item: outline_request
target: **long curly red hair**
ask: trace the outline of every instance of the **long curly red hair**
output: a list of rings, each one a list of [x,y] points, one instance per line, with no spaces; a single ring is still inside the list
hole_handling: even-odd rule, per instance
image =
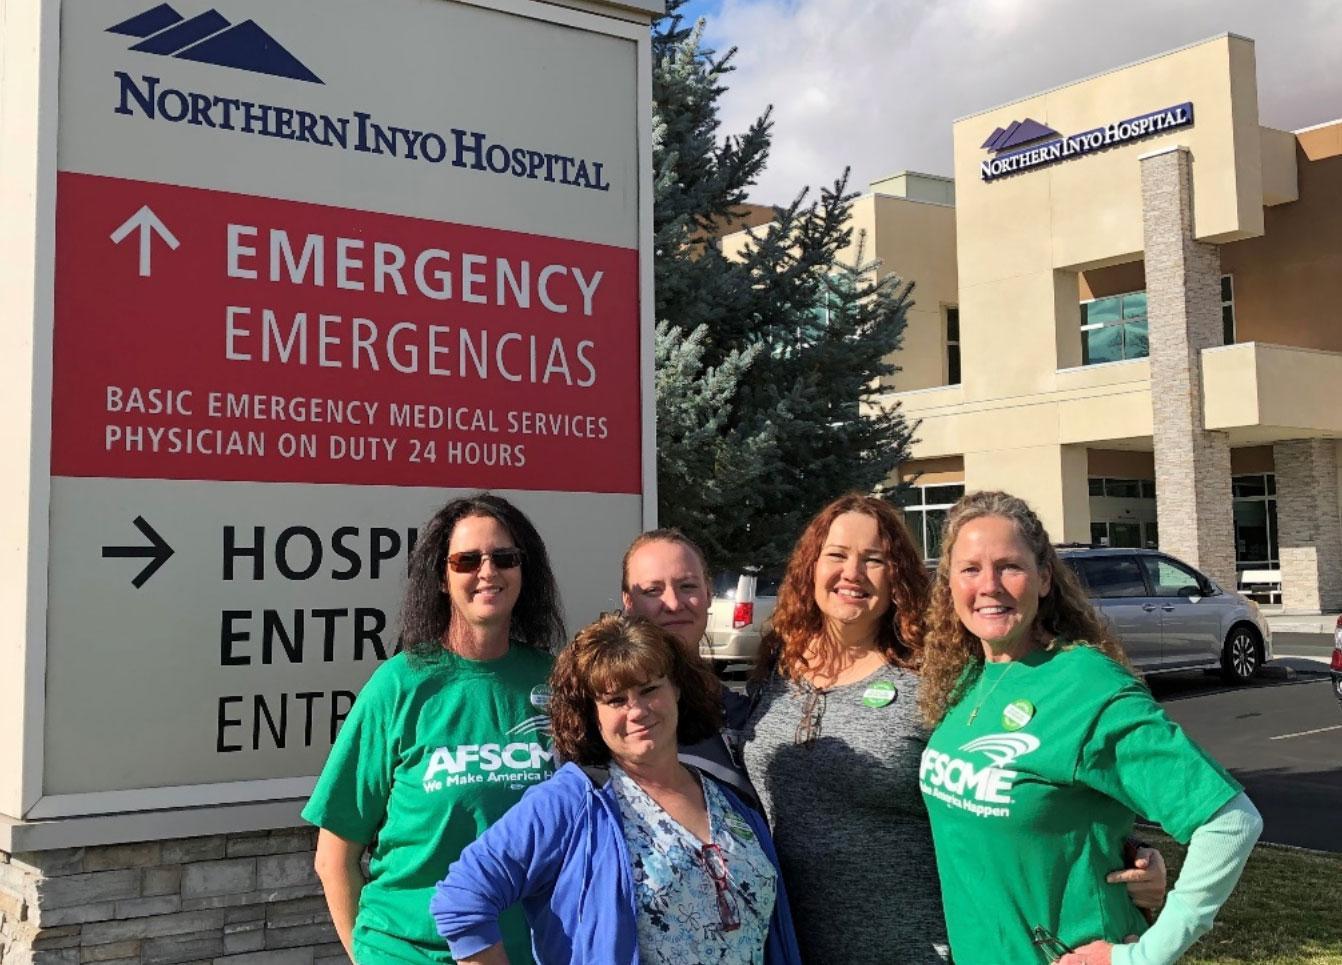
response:
[[[798,680],[806,670],[821,670],[838,644],[829,640],[825,620],[815,597],[814,571],[833,522],[844,513],[857,513],[875,518],[891,571],[892,605],[880,622],[876,643],[890,664],[917,671],[922,664],[924,613],[928,598],[929,576],[900,512],[883,499],[852,492],[829,503],[811,520],[794,546],[779,593],[769,632],[762,641],[756,676],[764,678],[776,670],[785,677]],[[813,667],[806,659],[808,649],[819,652]]]

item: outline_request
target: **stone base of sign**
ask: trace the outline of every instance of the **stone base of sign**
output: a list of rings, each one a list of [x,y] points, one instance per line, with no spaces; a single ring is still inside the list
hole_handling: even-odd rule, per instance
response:
[[[138,965],[178,963],[252,965],[347,965],[313,870],[314,829],[290,829],[36,852],[0,853],[0,965]]]

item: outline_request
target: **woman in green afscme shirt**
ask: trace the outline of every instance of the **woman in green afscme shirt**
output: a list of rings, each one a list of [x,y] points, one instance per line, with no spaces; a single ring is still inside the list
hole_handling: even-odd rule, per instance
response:
[[[1172,963],[1207,929],[1236,882],[1263,825],[1240,785],[1172,722],[1132,672],[1120,648],[1093,611],[1071,571],[1061,563],[1039,519],[1022,500],[1004,493],[980,492],[965,495],[948,514],[929,615],[920,704],[929,725],[936,726],[920,761],[920,788],[930,816],[952,955],[957,965],[993,965],[1057,961],[1067,965],[1150,965]],[[1139,813],[1190,847],[1181,874],[1156,922],[1149,929],[1120,886],[1106,884],[1105,872],[1121,863],[1122,843]]]
[[[453,961],[427,910],[436,880],[472,841],[553,770],[546,684],[552,661],[549,652],[565,639],[555,583],[543,542],[527,517],[503,498],[480,494],[451,501],[423,528],[412,554],[399,638],[409,647],[378,668],[361,692],[339,734],[303,816],[320,828],[315,862],[335,927],[348,954],[359,965],[384,962],[440,963]],[[501,918],[505,947],[512,963],[530,962],[530,937],[519,909]],[[367,882],[360,870],[363,851],[370,850]]]

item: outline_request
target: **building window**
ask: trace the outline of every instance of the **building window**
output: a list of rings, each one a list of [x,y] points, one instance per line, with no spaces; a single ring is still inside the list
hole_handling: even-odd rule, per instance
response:
[[[1110,522],[1092,522],[1090,526],[1092,544],[1098,546],[1124,548],[1158,548],[1154,522],[1130,521],[1112,521]]]
[[[1105,496],[1115,498],[1144,499],[1154,500],[1156,496],[1154,480],[1125,478],[1101,477],[1090,477],[1088,483],[1090,496]]]
[[[941,550],[941,532],[948,510],[966,492],[963,484],[911,486],[898,497],[912,536],[925,560],[933,560],[939,558]]]
[[[1233,277],[1229,275],[1222,275],[1220,281],[1221,305],[1224,344],[1228,345],[1236,343],[1236,331],[1233,292]]]
[[[1081,302],[1082,365],[1099,364],[1148,357],[1149,349],[1146,292],[1138,291]]]
[[[1271,473],[1259,473],[1232,476],[1232,496],[1237,570],[1276,569],[1280,567],[1277,527],[1277,507],[1275,487],[1275,475]]]
[[[961,384],[960,335],[959,315],[957,306],[947,306],[946,311],[946,344],[947,366],[947,385],[953,385]]]
[[[1158,534],[1155,503],[1156,493],[1154,480],[1147,479],[1112,477],[1089,477],[1088,482],[1091,520],[1090,533],[1092,545],[1132,548],[1158,548]]]

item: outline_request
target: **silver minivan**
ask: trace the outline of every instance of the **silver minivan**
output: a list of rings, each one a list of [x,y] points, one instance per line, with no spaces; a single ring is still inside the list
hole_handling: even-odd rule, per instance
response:
[[[1058,547],[1059,555],[1077,574],[1098,611],[1109,620],[1133,664],[1145,674],[1205,668],[1219,669],[1230,682],[1245,684],[1272,655],[1271,632],[1256,603],[1234,591],[1225,589],[1193,567],[1160,551],[1139,549]]]

